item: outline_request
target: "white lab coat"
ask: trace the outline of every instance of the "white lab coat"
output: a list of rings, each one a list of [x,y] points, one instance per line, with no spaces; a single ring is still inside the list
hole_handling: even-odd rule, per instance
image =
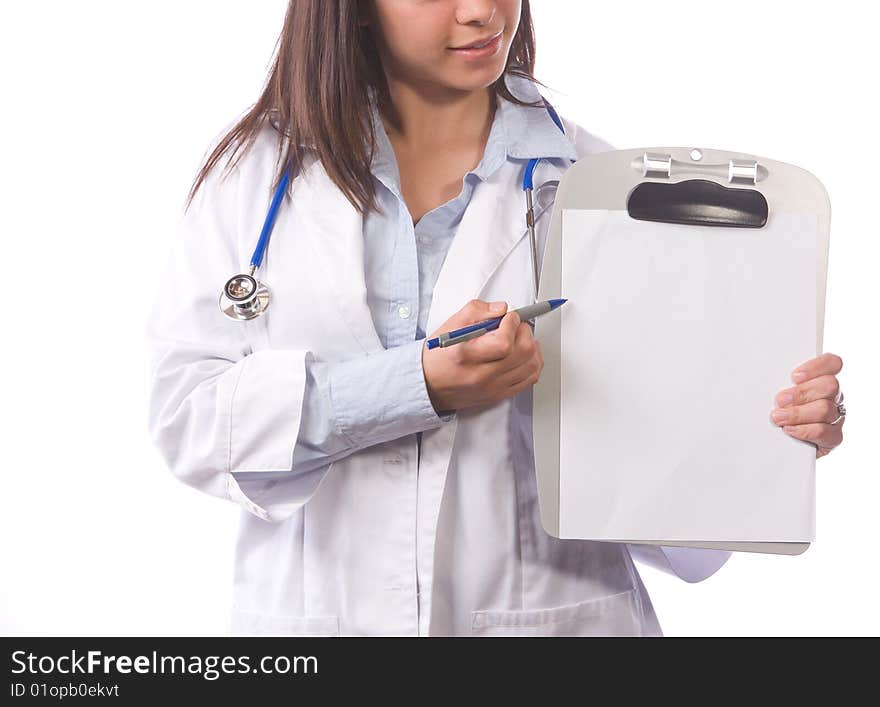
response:
[[[232,634],[317,635],[661,635],[660,625],[627,545],[555,539],[544,532],[539,516],[531,432],[531,389],[497,404],[460,410],[453,419],[423,433],[420,465],[415,434],[366,447],[324,468],[300,475],[290,469],[300,422],[307,357],[334,361],[383,351],[366,298],[361,217],[313,158],[295,178],[292,198],[284,201],[260,274],[274,291],[270,311],[252,322],[234,322],[221,314],[217,300],[225,280],[246,268],[268,206],[276,154],[276,134],[267,127],[228,180],[213,172],[182,221],[147,329],[152,365],[149,431],[173,474],[186,484],[242,506],[235,557],[234,596],[230,627]],[[524,233],[523,162],[506,162],[493,177],[477,185],[437,280],[427,327],[429,334],[472,298],[507,301],[513,309],[531,301],[529,238]],[[639,549],[644,559],[691,582],[715,572],[730,553],[682,549],[665,556],[657,547]],[[566,134],[574,138],[579,156],[609,147],[566,119]],[[544,160],[535,172],[535,185],[561,178],[564,168]],[[539,244],[543,247],[550,209],[537,222]]]

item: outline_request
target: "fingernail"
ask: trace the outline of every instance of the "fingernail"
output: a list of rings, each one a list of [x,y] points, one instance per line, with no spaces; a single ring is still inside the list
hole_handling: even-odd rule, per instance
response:
[[[780,407],[785,407],[789,405],[793,402],[793,395],[790,393],[781,393],[778,398]]]
[[[492,302],[489,307],[490,311],[499,312],[504,309],[505,303],[503,302]]]
[[[794,432],[795,428],[794,426],[786,426],[782,428],[786,433],[790,434]]]
[[[771,415],[772,418],[777,424],[784,423],[789,421],[789,415],[787,411],[783,410],[774,410]]]
[[[807,373],[803,371],[795,371],[792,375],[792,379],[795,383],[799,383],[805,380],[807,376]]]

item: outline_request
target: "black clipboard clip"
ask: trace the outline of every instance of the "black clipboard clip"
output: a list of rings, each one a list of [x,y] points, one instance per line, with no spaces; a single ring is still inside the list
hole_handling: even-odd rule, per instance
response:
[[[627,210],[632,219],[690,225],[749,228],[762,228],[767,224],[769,209],[767,200],[759,190],[739,187],[728,187],[707,179],[689,179],[675,183],[654,181],[640,182],[627,197]],[[726,165],[703,165],[683,164],[687,172],[702,172],[715,175],[726,169],[730,183],[754,185],[761,177],[766,176],[766,169],[755,163],[740,163],[732,160]],[[652,178],[670,178],[679,162],[666,155],[652,155],[646,152],[642,161],[643,175]]]

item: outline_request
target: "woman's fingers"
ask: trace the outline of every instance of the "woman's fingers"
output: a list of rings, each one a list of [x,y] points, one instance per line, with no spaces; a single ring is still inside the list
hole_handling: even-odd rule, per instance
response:
[[[512,351],[520,323],[519,315],[513,309],[505,314],[498,328],[472,340],[457,345],[467,347],[464,351],[471,360],[478,363],[483,362],[488,363],[506,358]]]
[[[820,458],[842,443],[844,418],[840,419],[837,403],[844,401],[837,375],[842,370],[843,362],[838,355],[825,353],[798,366],[792,373],[792,381],[797,385],[780,391],[775,398],[777,408],[772,411],[770,416],[774,423],[782,427],[787,434],[800,440],[813,443],[817,447],[816,457]]]
[[[803,404],[774,410],[771,414],[771,418],[775,424],[782,427],[785,433],[795,438],[814,444],[817,448],[816,457],[820,458],[842,443],[844,418],[832,425],[839,416],[837,405],[827,398],[821,398]]]
[[[778,408],[785,408],[802,405],[825,398],[833,401],[840,391],[839,382],[835,374],[826,374],[793,387],[782,390],[776,396],[775,401]]]
[[[816,423],[824,423],[829,424],[835,421],[839,415],[837,405],[831,400],[827,398],[822,398],[800,405],[776,409],[771,412],[771,418],[778,426],[795,426]]]
[[[514,370],[535,356],[538,346],[534,339],[530,326],[525,322],[521,322],[518,326],[515,336],[512,349],[510,353],[506,359],[494,363],[495,368],[494,375],[499,377],[509,372]]]
[[[536,382],[540,374],[543,367],[543,361],[538,357],[531,357],[526,361],[504,374],[498,377],[497,382],[497,388],[504,397],[508,397],[516,391],[513,389],[521,389]]]
[[[792,382],[799,384],[823,375],[837,375],[842,369],[843,363],[840,357],[831,353],[823,353],[823,354],[800,365],[792,372]]]
[[[510,365],[505,368],[496,368],[494,375],[497,388],[503,391],[507,391],[507,395],[511,394],[510,389],[534,378],[535,374],[539,376],[543,368],[543,357],[538,343],[534,339],[528,324],[522,323],[517,334],[517,351],[520,355],[510,356]]]

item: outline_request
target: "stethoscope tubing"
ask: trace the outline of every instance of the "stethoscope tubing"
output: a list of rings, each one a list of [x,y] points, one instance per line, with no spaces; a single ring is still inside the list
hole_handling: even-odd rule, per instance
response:
[[[291,176],[291,169],[288,167],[281,179],[272,200],[255,249],[250,262],[252,276],[254,271],[261,266],[265,251],[275,223],[280,206],[289,184]]]

